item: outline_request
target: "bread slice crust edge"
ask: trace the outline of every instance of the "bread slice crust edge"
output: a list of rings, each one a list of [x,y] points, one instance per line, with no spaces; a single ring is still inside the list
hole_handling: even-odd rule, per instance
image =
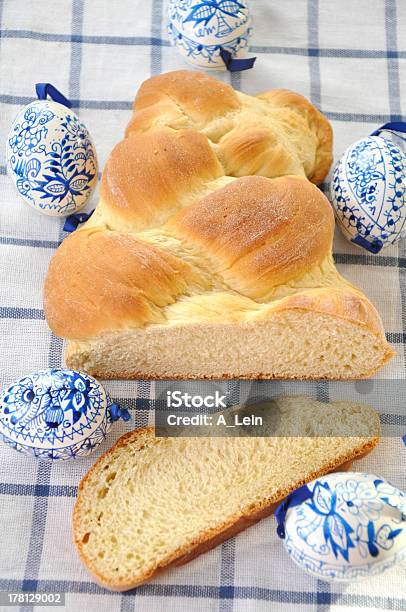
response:
[[[78,495],[74,509],[72,522],[73,528],[73,541],[83,562],[98,584],[112,591],[128,591],[155,577],[163,571],[183,564],[208,551],[264,518],[272,514],[281,501],[294,490],[312,480],[334,471],[344,471],[350,469],[352,461],[363,457],[373,450],[380,440],[379,435],[369,438],[368,442],[363,442],[351,455],[345,454],[336,457],[335,461],[328,462],[320,470],[310,472],[305,479],[300,479],[292,486],[280,491],[271,498],[262,501],[253,505],[249,513],[237,513],[219,526],[205,531],[186,545],[180,547],[173,553],[162,560],[154,569],[131,581],[120,581],[114,582],[97,570],[94,565],[85,555],[81,539],[78,535],[78,530],[81,497],[87,482],[96,470],[100,462],[104,461],[112,452],[143,435],[154,432],[154,427],[145,427],[124,434],[111,448],[104,453],[92,467],[79,484]]]

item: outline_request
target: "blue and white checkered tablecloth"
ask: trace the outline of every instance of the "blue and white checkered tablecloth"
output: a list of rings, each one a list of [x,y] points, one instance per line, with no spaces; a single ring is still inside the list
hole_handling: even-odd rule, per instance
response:
[[[173,570],[128,594],[111,594],[95,584],[80,563],[72,543],[70,522],[77,484],[97,457],[51,465],[24,457],[0,445],[0,590],[65,591],[68,611],[201,611],[244,612],[379,609],[406,610],[406,566],[401,566],[380,577],[344,587],[307,577],[289,560],[276,534],[273,516],[185,566]],[[96,142],[101,168],[114,144],[122,137],[136,89],[145,78],[160,72],[189,67],[169,45],[165,27],[165,6],[162,0],[1,0],[0,5],[0,143],[5,143],[8,129],[18,109],[33,99],[34,82],[49,81],[73,100],[74,107],[89,128]],[[406,116],[406,2],[402,0],[257,0],[251,2],[255,23],[252,52],[259,57],[254,70],[243,73],[217,75],[249,94],[279,86],[291,88],[310,98],[331,120],[335,134],[335,154],[385,121],[399,119]],[[62,363],[63,343],[49,332],[42,309],[42,285],[50,258],[63,237],[62,222],[36,214],[18,198],[6,173],[4,147],[0,146],[0,385],[6,384],[28,372]],[[341,273],[363,289],[381,312],[389,339],[398,355],[380,374],[381,378],[406,378],[406,240],[374,257],[361,253],[337,234],[334,253]],[[379,474],[406,490],[406,450],[399,439],[385,438],[374,453],[360,462],[358,468]],[[150,422],[149,400],[154,392],[152,383],[121,381],[106,384],[114,397],[129,404],[138,426]],[[131,425],[118,423],[98,455]],[[98,201],[95,193],[90,206]]]

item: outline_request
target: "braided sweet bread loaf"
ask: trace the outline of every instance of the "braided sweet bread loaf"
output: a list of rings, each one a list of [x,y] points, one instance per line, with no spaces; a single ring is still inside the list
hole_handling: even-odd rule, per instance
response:
[[[367,299],[338,274],[332,258],[334,218],[327,198],[309,181],[321,182],[330,168],[332,135],[329,123],[306,99],[280,89],[257,97],[246,96],[208,76],[186,71],[156,76],[141,85],[126,136],[114,149],[105,166],[100,187],[100,201],[92,219],[65,240],[52,259],[45,286],[45,313],[53,333],[68,339],[67,364],[105,378],[354,378],[370,376],[393,355],[386,341],[379,315]]]

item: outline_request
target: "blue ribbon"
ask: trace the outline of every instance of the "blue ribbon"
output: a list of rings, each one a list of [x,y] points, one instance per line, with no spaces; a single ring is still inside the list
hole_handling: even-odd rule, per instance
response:
[[[249,69],[253,67],[257,57],[247,58],[233,58],[231,53],[225,48],[220,48],[220,55],[227,69],[231,72],[241,71]]]
[[[277,521],[277,533],[280,538],[285,539],[285,521],[287,512],[289,508],[299,505],[305,501],[313,498],[313,492],[309,489],[307,485],[304,485],[299,488],[288,495],[284,501],[279,505],[275,512],[275,516]]]
[[[50,83],[37,83],[35,86],[37,96],[39,100],[46,100],[48,95],[56,102],[61,104],[69,108],[73,107],[72,106],[71,102],[58,90]]]
[[[397,132],[406,133],[406,122],[402,122],[398,121],[400,122],[390,122],[385,124],[370,134],[372,136],[378,136],[383,131]],[[405,140],[401,136],[402,140]]]
[[[86,221],[91,217],[94,212],[94,210],[88,213],[78,213],[68,216],[65,221],[63,228],[64,232],[72,232],[77,229],[78,225]]]
[[[131,416],[128,410],[124,408],[119,408],[121,407],[117,404],[114,403],[109,406],[110,415],[113,422],[116,421],[121,418],[125,421],[129,421],[131,418]]]
[[[351,239],[351,243],[352,242],[357,245],[362,247],[372,253],[375,254],[379,253],[383,247],[383,243],[377,238],[372,238],[370,242],[368,239],[360,235],[358,235]]]

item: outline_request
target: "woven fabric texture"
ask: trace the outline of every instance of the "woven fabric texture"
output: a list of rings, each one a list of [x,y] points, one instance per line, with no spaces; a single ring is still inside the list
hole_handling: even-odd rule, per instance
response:
[[[18,110],[33,99],[35,82],[50,82],[71,99],[75,110],[88,127],[96,144],[101,169],[113,145],[119,140],[130,117],[133,97],[142,80],[164,71],[190,68],[169,44],[166,29],[166,6],[162,0],[2,0],[0,8],[0,178],[0,385],[8,384],[25,373],[62,364],[63,343],[49,332],[42,309],[42,286],[50,258],[64,236],[62,221],[36,214],[19,199],[6,172],[5,143],[10,125]],[[134,419],[129,423],[117,423],[104,444],[93,456],[79,461],[55,463],[37,462],[0,445],[0,590],[66,591],[66,609],[93,612],[196,611],[247,612],[379,609],[406,610],[406,565],[400,566],[381,577],[344,587],[314,579],[301,572],[288,558],[276,534],[276,520],[271,517],[183,567],[178,568],[127,594],[111,594],[95,584],[82,566],[71,541],[70,520],[77,484],[101,452],[105,450],[126,430],[152,421],[153,382],[110,382],[105,384],[114,398],[130,408]],[[334,128],[336,157],[353,141],[368,134],[386,121],[406,118],[406,20],[406,2],[399,0],[321,0],[257,0],[251,3],[255,26],[251,51],[258,58],[254,69],[241,73],[215,73],[218,77],[249,94],[279,86],[293,89],[310,98],[330,119]],[[334,251],[339,271],[367,294],[382,315],[388,339],[398,354],[378,376],[387,380],[406,378],[406,240],[374,256],[358,251],[336,232]],[[379,474],[406,490],[406,450],[400,438],[384,438],[375,452],[357,464],[357,469]],[[238,384],[229,383],[238,400]],[[88,210],[98,202],[95,192]]]

